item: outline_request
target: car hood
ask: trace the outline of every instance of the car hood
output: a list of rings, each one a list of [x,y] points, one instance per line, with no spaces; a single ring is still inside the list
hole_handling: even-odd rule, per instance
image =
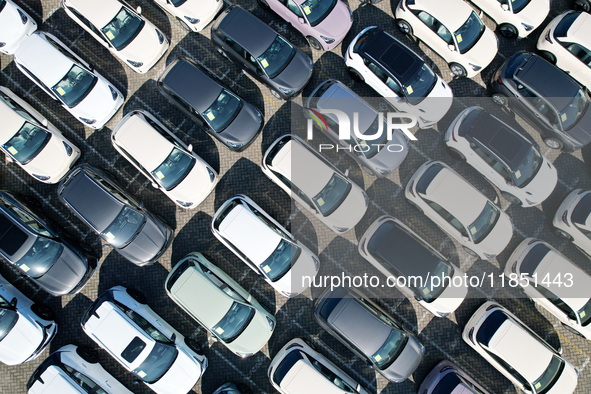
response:
[[[547,199],[553,191],[558,181],[557,170],[545,157],[544,160],[538,172],[530,182],[530,183],[525,186],[524,190],[528,195],[527,199],[535,203],[541,202]]]
[[[345,199],[337,209],[332,214],[327,217],[333,224],[339,227],[350,229],[354,227],[361,219],[364,216],[368,206],[365,199],[365,193],[361,188],[354,184],[353,184],[349,193]]]
[[[149,262],[159,255],[162,250],[167,244],[169,236],[171,230],[164,227],[160,227],[155,221],[148,217],[147,218],[146,223],[137,236],[126,247],[117,250],[129,260],[137,264],[141,265]]]
[[[402,132],[393,132],[392,138],[375,156],[370,159],[374,166],[387,170],[392,171],[399,167],[408,154],[408,143],[406,138]],[[400,148],[397,146],[391,146],[392,151],[388,151],[388,147],[395,144],[401,145],[404,149],[400,152],[396,151]]]
[[[191,202],[195,205],[198,205],[209,196],[218,181],[215,177],[212,183],[207,169],[208,165],[199,158],[194,156],[196,158],[196,162],[192,169],[183,181],[173,189],[170,192],[172,197],[176,200],[184,202]]]
[[[46,290],[52,294],[58,296],[66,294],[74,290],[83,278],[88,269],[87,262],[82,257],[75,253],[65,245],[63,251],[58,259],[48,271],[42,276],[36,280]]]
[[[532,26],[537,27],[542,24],[548,15],[550,10],[550,1],[532,1],[522,10],[517,14],[520,20],[524,23]]]
[[[591,143],[591,105],[589,105],[585,113],[579,120],[571,129],[567,131],[567,134],[574,139],[584,146]]]
[[[273,332],[264,314],[259,311],[256,311],[255,315],[245,330],[232,342],[226,345],[233,351],[245,354],[254,354],[261,350],[272,336]]]
[[[575,368],[567,361],[564,369],[559,379],[554,385],[546,394],[569,394],[574,392],[576,388],[578,381],[578,377]]]
[[[166,39],[161,45],[156,31],[156,27],[151,23],[146,21],[142,29],[136,37],[124,48],[119,52],[119,56],[126,60],[130,60],[136,62],[140,62],[146,64],[152,64],[157,61],[163,49],[163,47],[168,45]]]
[[[339,0],[333,9],[322,22],[315,26],[314,28],[317,32],[325,37],[334,39],[340,41],[344,38],[350,29],[352,24],[349,8],[344,2]]]
[[[490,64],[497,54],[498,46],[498,40],[494,32],[487,27],[478,41],[470,50],[462,55],[470,63],[484,68]]]
[[[176,10],[186,16],[192,17],[198,19],[203,19],[204,16],[207,16],[217,12],[220,7],[220,3],[224,3],[220,0],[189,0],[177,8]],[[183,22],[188,23],[186,20]]]
[[[47,144],[36,157],[24,166],[26,170],[34,174],[50,176],[50,180],[56,176],[63,174],[67,167],[68,169],[73,161],[76,157],[74,151],[71,156],[68,156],[65,149],[63,141],[55,135],[52,135]],[[69,145],[73,147],[70,143]]]
[[[219,135],[223,140],[235,143],[246,145],[252,141],[252,140],[258,133],[261,128],[262,122],[262,117],[257,109],[249,103],[243,101],[244,104],[237,116]]]
[[[16,365],[25,362],[36,350],[41,344],[43,340],[43,333],[41,328],[23,316],[19,314],[18,320],[12,329],[0,343],[0,361],[5,364],[10,365]]]
[[[169,394],[187,393],[192,389],[201,377],[204,372],[199,362],[189,355],[180,350],[179,349],[178,355],[172,366],[170,368],[158,381],[152,384],[148,384],[149,387],[159,394]]]
[[[300,256],[292,265],[291,269],[279,280],[273,283],[273,287],[284,293],[299,294],[307,288],[303,286],[302,278],[307,277],[313,279],[316,275],[318,271],[317,270],[313,258],[313,253],[306,247],[302,244],[298,242],[298,244],[302,250]]]
[[[287,89],[292,89],[299,92],[308,82],[312,74],[311,60],[308,56],[296,48],[296,52],[292,60],[280,74],[273,79],[273,82]]]
[[[89,93],[77,106],[72,109],[78,117],[100,121],[110,116],[119,104],[117,100],[114,100],[107,81],[99,77],[96,84]]]
[[[0,14],[0,42],[4,42],[8,44],[15,42],[25,35],[26,30],[24,25],[22,24],[21,19],[16,7],[9,3],[8,2]]]
[[[415,107],[417,111],[415,114],[428,121],[437,122],[446,115],[452,104],[453,100],[453,94],[451,89],[447,83],[439,76],[437,76],[437,81],[431,91],[426,98],[417,105]]]
[[[386,370],[382,370],[381,373],[389,380],[399,380],[408,378],[416,369],[422,360],[423,354],[423,348],[417,339],[413,336],[409,335],[408,341],[401,353],[396,359]]]
[[[507,214],[501,211],[501,214],[497,222],[490,233],[478,244],[479,248],[485,253],[496,256],[503,251],[510,241],[513,235],[513,226],[511,220]]]
[[[458,286],[454,285],[453,278],[462,278],[463,272],[459,271],[455,266],[454,268],[455,271],[451,281],[451,285],[447,286],[439,296],[429,304],[428,302],[428,309],[435,313],[439,312],[445,314],[453,313],[462,303],[467,295],[468,289],[465,282],[462,280],[462,285]],[[456,283],[460,283],[458,279]]]

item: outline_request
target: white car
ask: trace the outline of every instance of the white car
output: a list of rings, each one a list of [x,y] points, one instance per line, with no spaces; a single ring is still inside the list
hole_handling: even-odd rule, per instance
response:
[[[451,72],[456,76],[464,76],[472,78],[491,63],[498,51],[498,39],[492,30],[485,26],[483,22],[472,8],[462,0],[401,0],[395,11],[396,22],[400,30],[406,34],[412,34],[431,48],[443,58],[449,65]]]
[[[0,132],[0,148],[9,161],[17,164],[33,177],[42,182],[52,184],[59,182],[67,173],[80,156],[80,149],[64,137],[59,130],[31,106],[7,88],[0,86],[0,116],[3,120],[3,126]]]
[[[144,175],[151,180],[153,187],[160,190],[181,208],[190,209],[195,208],[205,200],[214,189],[218,181],[218,173],[193,151],[192,145],[187,146],[152,115],[142,110],[137,110],[131,112],[124,117],[113,131],[111,135],[111,141],[116,150]]]
[[[53,318],[53,313],[47,306],[36,304],[22,293],[4,278],[0,275],[0,362],[9,365],[17,365],[35,359],[47,348],[57,332],[58,325]]]
[[[50,394],[75,393],[84,394],[88,393],[105,394],[133,394],[127,388],[105,370],[98,361],[97,352],[93,349],[70,344],[62,347],[45,359],[34,372],[27,383],[27,394]]]
[[[497,25],[497,29],[503,37],[510,38],[518,37],[522,38],[526,37],[535,29],[542,24],[549,13],[551,0],[469,0],[492,19]]]
[[[532,330],[505,308],[494,302],[488,301],[481,306],[470,319],[464,328],[462,336],[464,341],[517,387],[526,393],[563,394],[573,393],[577,385],[579,372],[575,367]]]
[[[52,34],[38,31],[34,33],[25,41],[21,45],[14,54],[14,61],[18,69],[22,72],[53,99],[59,102],[62,106],[82,123],[94,129],[100,129],[112,118],[122,105],[124,101],[123,95],[108,81]]]
[[[202,30],[212,21],[222,8],[225,3],[221,0],[153,0],[158,6],[175,17],[186,30],[191,31],[198,32]]]
[[[374,26],[366,28],[355,37],[349,46],[345,58],[346,65],[355,78],[366,83],[379,94],[388,100],[398,111],[414,115],[420,128],[427,128],[436,124],[448,111],[452,104],[453,96],[451,88],[439,75],[435,74],[419,55],[388,33]]]
[[[206,357],[198,353],[200,345],[186,338],[155,313],[146,303],[145,297],[137,291],[120,286],[116,286],[101,294],[86,311],[80,322],[85,333],[124,367],[155,392],[161,394],[185,394],[193,388],[206,370],[208,363]]]
[[[445,142],[452,153],[472,166],[502,192],[503,197],[511,203],[518,204],[524,207],[530,207],[541,203],[547,199],[554,190],[558,180],[557,171],[553,164],[540,153],[537,146],[520,132],[492,114],[477,106],[467,108],[458,114],[447,130],[444,137]]]
[[[591,15],[586,12],[567,11],[553,19],[543,31],[540,36],[537,43],[537,48],[541,55],[561,69],[586,87],[591,88]]]
[[[364,191],[344,174],[320,155],[309,147],[302,139],[294,135],[284,135],[276,140],[268,149],[263,158],[261,166],[264,173],[296,201],[332,230],[338,233],[343,233],[353,228],[364,216],[369,204],[369,199]]]
[[[319,260],[311,251],[248,197],[239,195],[228,200],[216,211],[211,224],[211,229],[216,238],[221,242],[276,290],[284,296],[291,297],[302,293],[310,284],[318,272],[319,266]]]
[[[477,189],[448,166],[440,161],[430,161],[423,164],[411,178],[405,189],[405,197],[444,231],[461,244],[467,253],[485,260],[494,258],[505,249],[513,236],[513,225],[509,216]]]
[[[591,191],[578,189],[571,192],[560,205],[554,217],[552,222],[555,232],[560,236],[571,241],[581,250],[589,256],[591,256]]]
[[[7,54],[13,54],[20,44],[34,32],[37,30],[37,24],[34,19],[29,16],[25,11],[11,0],[0,0],[0,52]]]
[[[519,283],[527,295],[538,305],[546,309],[556,317],[568,331],[591,340],[591,300],[589,296],[589,290],[591,286],[591,276],[575,265],[548,243],[534,238],[527,238],[518,246],[508,259],[504,272],[505,276],[514,283]]]
[[[124,1],[114,0],[60,0],[66,13],[71,18],[114,55],[133,70],[139,73],[146,73],[160,60],[169,48],[169,41],[161,31],[152,23],[141,15],[141,6],[133,11]]]

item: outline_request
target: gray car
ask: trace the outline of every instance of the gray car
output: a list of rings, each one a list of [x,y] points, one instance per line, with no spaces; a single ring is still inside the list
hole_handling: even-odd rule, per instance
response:
[[[148,265],[157,261],[160,256],[164,253],[172,241],[173,237],[173,230],[161,220],[153,216],[139,203],[111,180],[109,176],[87,164],[83,164],[74,168],[60,184],[58,190],[58,198],[83,221],[124,257],[138,266]]]
[[[231,6],[222,13],[211,29],[211,39],[221,54],[237,64],[263,83],[269,86],[273,95],[280,99],[288,99],[298,94],[305,86],[311,77],[313,64],[310,58],[261,20],[239,6]]]
[[[380,307],[354,289],[338,288],[333,290],[328,289],[316,302],[314,315],[319,324],[323,328],[359,357],[369,363],[370,367],[392,382],[401,382],[408,378],[415,370],[421,361],[424,353],[424,348],[414,335],[404,329]]]
[[[484,388],[465,372],[449,360],[444,360],[437,364],[424,380],[418,391],[419,394],[490,394]]]
[[[186,115],[192,118],[208,133],[234,151],[242,151],[253,141],[263,127],[264,120],[259,110],[236,95],[233,91],[217,82],[203,70],[189,59],[179,58],[170,64],[159,79],[157,84],[160,91],[168,100]]]

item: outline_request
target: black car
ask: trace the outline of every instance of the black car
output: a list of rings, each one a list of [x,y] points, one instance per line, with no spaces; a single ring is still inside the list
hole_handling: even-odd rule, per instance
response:
[[[313,65],[310,58],[267,25],[249,12],[238,6],[231,6],[223,12],[211,28],[211,38],[218,51],[224,56],[233,61],[256,78],[270,87],[272,95],[281,99],[288,99],[299,93],[305,86],[311,77]]]
[[[15,196],[5,191],[0,191],[0,255],[17,268],[47,292],[55,296],[78,293],[91,278],[96,270],[98,263],[98,258],[88,245],[71,241],[67,235],[61,234],[40,215],[35,213]]]
[[[317,301],[315,307],[315,317],[319,324],[323,328],[359,357],[367,362],[374,369],[387,379],[393,382],[401,382],[410,376],[422,360],[424,348],[414,336],[405,330],[375,303],[353,289],[337,288],[332,290],[328,289]]]
[[[170,64],[159,79],[157,84],[160,91],[168,100],[185,114],[193,119],[211,135],[234,151],[244,150],[255,138],[263,126],[263,118],[259,110],[252,105],[244,101],[228,88],[213,80],[205,71],[188,59],[184,58],[178,58]]]
[[[172,241],[173,237],[173,230],[161,220],[153,216],[139,203],[114,182],[104,173],[91,167],[87,164],[83,164],[74,168],[58,186],[58,197],[67,206],[83,221],[88,225],[123,256],[130,261],[139,266],[153,264],[164,253]]]
[[[588,110],[590,99],[586,90],[561,70],[536,54],[520,51],[509,58],[491,78],[491,88],[493,92],[493,100],[496,104],[508,106],[524,118],[540,132],[547,146],[553,149],[563,149],[571,152],[585,146],[591,142],[591,111]]]

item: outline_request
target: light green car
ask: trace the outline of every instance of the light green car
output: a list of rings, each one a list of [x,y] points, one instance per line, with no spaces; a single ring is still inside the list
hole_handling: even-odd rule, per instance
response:
[[[237,355],[243,357],[248,357],[258,352],[269,340],[274,330],[276,323],[275,317],[270,313],[232,278],[202,255],[194,252],[189,254],[172,269],[165,282],[165,288],[169,297],[187,313],[202,326],[210,332],[214,340],[222,342],[227,348]]]

